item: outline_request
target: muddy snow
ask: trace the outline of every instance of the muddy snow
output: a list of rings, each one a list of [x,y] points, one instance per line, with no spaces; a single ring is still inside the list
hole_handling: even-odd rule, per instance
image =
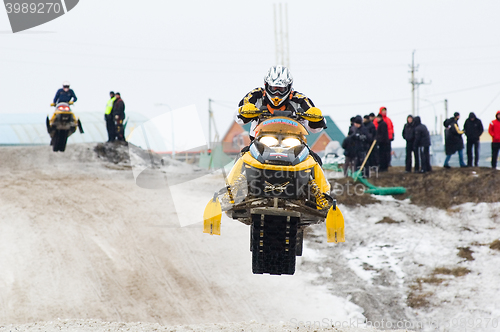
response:
[[[295,331],[300,330],[365,331],[373,327],[384,329],[458,331],[500,331],[500,251],[490,245],[499,237],[500,203],[463,204],[446,210],[418,207],[406,201],[376,199],[374,204],[356,207],[343,207],[346,223],[346,244],[326,244],[324,225],[314,226],[307,234],[303,258],[298,258],[296,275],[292,276],[252,275],[248,226],[223,217],[221,237],[202,234],[201,212],[214,191],[224,184],[221,174],[210,174],[192,166],[166,160],[133,149],[126,159],[121,154],[129,152],[126,147],[106,159],[110,152],[91,144],[69,145],[66,153],[53,153],[49,147],[1,147],[0,172],[0,331],[22,330],[31,331],[152,331]]]

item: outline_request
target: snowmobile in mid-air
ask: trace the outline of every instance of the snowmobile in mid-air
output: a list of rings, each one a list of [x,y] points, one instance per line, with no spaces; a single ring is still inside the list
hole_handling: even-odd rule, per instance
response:
[[[295,271],[296,256],[302,255],[304,229],[310,225],[326,221],[327,242],[345,242],[343,216],[334,199],[330,195],[330,185],[325,176],[322,169],[309,150],[306,137],[309,133],[301,123],[301,111],[275,111],[272,117],[262,109],[261,122],[255,129],[256,136],[249,148],[235,163],[226,179],[226,187],[215,193],[205,209],[204,216],[204,233],[220,235],[221,216],[223,211],[231,218],[251,226],[250,247],[252,254],[252,269],[254,274],[261,274],[265,273],[277,275],[285,274],[293,275]]]
[[[46,122],[47,130],[51,138],[51,142],[50,144],[53,148],[53,152],[59,151],[64,152],[65,150],[68,137],[72,135],[78,127],[80,134],[84,133],[81,122],[73,113],[68,103],[60,103],[55,106],[56,110],[50,119],[47,115]]]

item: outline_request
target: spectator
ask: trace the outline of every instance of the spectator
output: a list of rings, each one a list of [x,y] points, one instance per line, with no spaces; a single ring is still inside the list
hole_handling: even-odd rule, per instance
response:
[[[110,94],[110,99],[107,103],[105,110],[105,115],[106,127],[108,135],[108,142],[112,142],[114,141],[116,136],[115,129],[115,124],[113,118],[111,114],[113,107],[114,102],[116,99],[115,95],[113,91],[111,91]]]
[[[388,165],[390,166],[391,159],[392,153],[391,143],[394,139],[394,129],[393,124],[391,120],[387,115],[387,108],[383,106],[381,106],[379,111],[379,115],[382,115],[383,120],[387,125],[389,140]],[[375,120],[374,124],[377,129],[378,125],[379,124]]]
[[[413,122],[413,116],[408,114],[407,122],[404,126],[402,134],[403,138],[406,140],[406,165],[405,170],[407,173],[411,172],[412,166],[412,154],[416,155],[415,156],[415,172],[418,172],[419,168],[418,157],[418,153],[414,148],[414,144],[415,136],[414,132],[415,128],[415,124]]]
[[[366,129],[367,133],[369,134],[367,142],[368,151],[372,144],[376,136],[376,129],[374,124],[369,115],[365,115],[363,120],[363,124]],[[368,168],[372,167],[377,165],[376,155],[375,150],[373,150],[368,158],[367,163]]]
[[[388,125],[383,119],[383,114],[378,114],[376,119],[376,123],[377,130],[376,137],[378,148],[378,154],[379,154],[378,158],[380,165],[379,171],[384,172],[388,171],[390,161],[391,147],[389,136]]]
[[[475,114],[472,111],[464,124],[464,131],[467,138],[467,144],[466,142],[467,150],[467,166],[472,168],[473,150],[472,152],[474,146],[474,166],[478,168],[479,155],[480,141],[480,137],[484,130],[481,120],[477,118]]]
[[[498,155],[500,148],[500,111],[497,111],[495,120],[494,120],[490,123],[488,132],[492,137],[492,168],[496,170],[497,164]]]
[[[464,146],[462,136],[464,132],[460,130],[458,126],[458,121],[461,115],[457,112],[455,112],[453,117],[444,121],[445,131],[445,148],[446,156],[443,168],[450,168],[449,161],[452,155],[458,152],[460,167],[467,167],[463,160],[463,150]]]
[[[119,92],[115,93],[116,98],[113,105],[112,112],[112,118],[113,116],[115,122],[116,136],[117,140],[121,141],[125,141],[124,130],[125,109],[125,105],[123,101]]]
[[[372,143],[375,138],[376,134],[376,129],[374,123],[373,125],[373,121],[371,121],[369,115],[365,115],[363,118],[363,125],[366,129],[366,131],[370,134],[370,138],[367,142],[367,143],[370,147]]]
[[[355,147],[354,136],[351,134],[344,139],[342,143],[342,147],[344,151],[345,160],[343,169],[345,177],[346,176],[348,176],[348,170],[352,170],[350,171],[353,172],[356,164],[356,152]]]
[[[357,115],[354,120],[355,133],[353,133],[355,138],[356,160],[356,169],[360,168],[360,167],[364,160],[367,152],[369,148],[368,143],[372,138],[371,134],[369,133],[367,129],[363,124],[363,118],[359,115]]]
[[[419,171],[422,173],[429,172],[432,170],[430,162],[430,150],[429,148],[431,144],[430,134],[426,126],[421,123],[421,119],[418,115],[414,119],[414,146],[413,150],[416,152],[415,157],[415,164],[417,165],[420,159],[421,170]],[[416,167],[416,173],[418,170]]]
[[[378,167],[379,166],[378,155],[378,146],[379,145],[375,144],[369,158],[371,160],[370,162],[370,166],[374,166]],[[373,133],[373,138],[374,140],[377,136],[377,129],[375,126],[375,121],[376,123],[375,117],[375,113],[371,113],[367,115],[370,119],[371,124],[372,123],[375,130]]]
[[[348,136],[351,135],[354,127],[354,121],[355,117],[351,117],[350,120],[350,124],[348,132]]]
[[[353,120],[353,125],[351,130],[351,134],[344,140],[345,145],[341,146],[345,149],[344,153],[346,157],[346,163],[344,165],[344,171],[347,175],[347,169],[351,169],[352,172],[360,167],[366,156],[367,149],[367,142],[371,139],[371,135],[368,132],[365,126],[363,126],[361,116],[357,115]],[[350,162],[347,162],[348,157]]]

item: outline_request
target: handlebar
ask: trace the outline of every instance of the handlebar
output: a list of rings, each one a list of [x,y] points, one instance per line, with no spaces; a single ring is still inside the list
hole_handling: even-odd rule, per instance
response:
[[[68,102],[62,102],[55,104],[57,103],[51,103],[50,106],[53,107],[57,107],[57,106],[62,104],[66,104],[70,106],[74,105],[74,102],[72,101]]]
[[[57,107],[59,105],[66,105],[71,106],[75,105],[75,102],[71,101],[67,103],[56,103],[58,104],[52,103],[49,105],[52,107]]]
[[[303,119],[304,118],[300,115],[304,113],[305,113],[302,108],[300,108],[296,110],[275,110],[273,114],[271,114],[267,107],[268,106],[261,106],[259,109],[260,113],[258,118],[267,118],[275,116],[281,116],[291,118],[297,120]]]

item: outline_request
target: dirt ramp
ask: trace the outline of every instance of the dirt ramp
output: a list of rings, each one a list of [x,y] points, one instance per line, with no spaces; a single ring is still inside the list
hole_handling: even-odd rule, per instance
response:
[[[251,273],[251,254],[249,250],[249,227],[224,217],[221,238],[202,234],[201,217],[196,207],[203,208],[221,182],[220,174],[204,174],[185,178],[187,185],[177,192],[181,202],[174,206],[171,186],[149,189],[137,186],[131,167],[123,167],[126,161],[116,164],[98,156],[92,143],[68,146],[66,153],[54,153],[47,147],[0,148],[0,152],[5,159],[0,168],[0,324],[24,324],[61,319],[99,319],[105,322],[133,322],[156,323],[163,326],[246,321],[273,322],[297,320],[313,321],[325,318],[344,321],[363,318],[362,309],[345,299],[330,294],[326,288],[313,286],[307,273],[299,271],[292,277],[256,276]],[[155,176],[177,177],[194,172],[195,167],[173,163],[156,168]],[[180,227],[179,217],[180,212],[192,222],[186,227]]]

